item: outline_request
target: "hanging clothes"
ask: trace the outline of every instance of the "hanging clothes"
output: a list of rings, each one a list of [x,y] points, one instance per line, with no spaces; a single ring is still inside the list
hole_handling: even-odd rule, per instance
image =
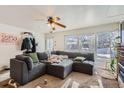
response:
[[[21,50],[23,50],[27,49],[27,51],[32,50],[32,48],[33,46],[31,41],[30,38],[25,38],[24,40],[23,38],[22,47],[21,45]]]
[[[24,38],[22,43],[21,50],[28,50],[25,52],[36,52],[36,43],[35,38],[34,38],[32,33],[28,32],[26,32],[23,34],[23,38]]]
[[[31,39],[32,43],[32,52],[36,52],[36,45],[35,38],[33,38]]]

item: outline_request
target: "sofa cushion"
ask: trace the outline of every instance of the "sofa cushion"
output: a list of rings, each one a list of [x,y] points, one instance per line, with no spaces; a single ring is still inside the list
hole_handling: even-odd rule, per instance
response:
[[[44,52],[40,53],[42,52],[38,52],[37,55],[38,55],[38,59],[41,60],[47,60],[48,59],[48,55]]]
[[[67,52],[65,51],[56,51],[56,54],[59,55],[67,55]]]
[[[93,61],[94,61],[94,53],[83,53],[77,52],[73,52],[59,51],[53,51],[50,53],[58,55],[68,55],[68,59],[69,58],[73,59],[78,56],[85,57],[86,59],[84,60]]]
[[[73,61],[69,59],[64,59],[63,61],[57,64],[58,63],[55,63],[47,65],[47,74],[48,74],[64,79],[68,74],[69,76],[69,72],[70,74],[72,70]]]
[[[41,62],[37,63],[34,63],[33,69],[29,71],[29,78],[28,76],[29,80],[32,80],[40,76],[45,74],[46,72],[46,65],[43,63],[39,63]]]
[[[33,61],[33,63],[35,63],[39,62],[39,60],[37,54],[38,53],[30,53],[26,54],[26,55],[31,57]]]
[[[19,60],[26,62],[28,68],[30,71],[33,67],[33,59],[32,61],[31,57],[22,55],[16,55],[16,59]]]
[[[65,67],[69,65],[73,64],[73,61],[69,59],[64,59],[59,63],[54,63],[50,65],[53,65],[58,66]]]
[[[51,51],[51,54],[56,54],[57,56],[57,52],[55,51]]]
[[[71,58],[76,58],[77,56],[81,56],[76,53],[72,52],[67,52],[68,57]]]
[[[77,61],[79,62],[74,62],[73,65],[73,71],[80,72],[81,73],[85,73],[91,75],[93,74],[93,62],[87,61],[81,62]]]
[[[94,65],[94,62],[92,61],[87,61],[87,60],[83,62],[85,64]]]

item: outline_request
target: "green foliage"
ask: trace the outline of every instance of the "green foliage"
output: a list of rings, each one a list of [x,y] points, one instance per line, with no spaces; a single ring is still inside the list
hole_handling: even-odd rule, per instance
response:
[[[114,59],[112,59],[111,62],[110,66],[112,71],[115,71],[114,64]]]
[[[115,72],[116,68],[115,66],[117,63],[117,59],[115,58],[114,57],[111,61],[110,66],[112,71]]]

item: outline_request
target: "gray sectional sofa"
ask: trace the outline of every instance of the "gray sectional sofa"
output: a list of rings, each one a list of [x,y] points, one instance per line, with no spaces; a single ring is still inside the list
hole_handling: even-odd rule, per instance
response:
[[[58,51],[55,51],[51,52],[52,54],[61,55],[67,55],[69,59],[73,61],[72,66],[72,71],[74,71],[84,73],[91,75],[93,74],[93,70],[94,58],[94,54],[92,53],[86,53],[72,52]],[[87,58],[82,62],[73,60],[75,59],[73,58],[79,57],[78,56]],[[65,76],[61,77],[61,78],[65,78],[63,77]],[[54,73],[55,75],[55,70]],[[52,74],[51,72],[50,74]]]
[[[25,54],[19,55],[18,55],[14,58],[10,59],[10,77],[19,83],[22,84],[22,85],[27,83],[28,82],[33,80],[34,79],[35,79],[40,76],[45,74],[49,74],[63,79],[69,75],[72,71],[75,71],[88,74],[92,75],[93,73],[94,54],[92,53],[82,53],[84,54],[80,53],[73,52],[57,51],[53,51],[50,53],[58,55],[67,55],[68,57],[68,59],[64,59],[62,62],[58,63],[48,64],[47,60],[48,58],[47,54],[44,52],[42,53],[38,52],[37,54],[39,61],[38,63],[34,64],[33,63],[30,58],[30,57],[23,55]],[[83,62],[75,61],[73,59],[78,56],[81,56],[86,58]]]

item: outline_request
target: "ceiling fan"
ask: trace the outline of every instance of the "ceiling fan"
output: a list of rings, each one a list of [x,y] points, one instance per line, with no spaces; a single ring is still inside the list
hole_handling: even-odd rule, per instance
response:
[[[49,16],[47,19],[47,23],[51,28],[52,30],[56,30],[56,26],[59,26],[63,28],[66,28],[66,26],[58,22],[60,19],[61,21],[60,17],[55,17]],[[37,19],[37,21],[42,21],[42,19]]]
[[[48,21],[47,19],[49,25],[51,26],[52,30],[53,30],[57,29],[55,27],[55,25],[59,26],[63,28],[66,28],[66,26],[58,22],[60,19],[59,17],[53,17],[52,16],[48,17]]]

